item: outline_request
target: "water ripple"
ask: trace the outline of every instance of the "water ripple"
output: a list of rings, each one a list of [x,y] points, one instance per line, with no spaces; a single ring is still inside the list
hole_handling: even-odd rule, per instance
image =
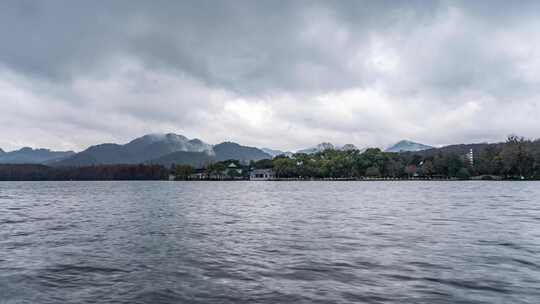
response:
[[[540,298],[540,226],[540,188],[537,183],[514,182],[369,182],[296,182],[270,183],[228,182],[86,182],[0,183],[0,303],[311,303],[537,303]]]

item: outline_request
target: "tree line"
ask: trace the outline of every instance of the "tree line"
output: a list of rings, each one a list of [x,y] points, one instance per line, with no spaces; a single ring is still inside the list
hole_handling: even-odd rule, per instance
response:
[[[272,168],[277,178],[362,178],[366,177],[379,178],[404,178],[411,177],[468,179],[474,176],[482,176],[486,178],[497,177],[505,179],[540,179],[540,140],[532,140],[517,136],[509,136],[505,143],[493,144],[457,145],[416,152],[396,153],[384,152],[376,148],[371,148],[364,151],[354,150],[347,151],[327,150],[313,154],[295,154],[291,156],[279,156],[273,159],[271,163],[265,162],[266,167]],[[469,154],[471,148],[473,152],[471,161]]]
[[[0,166],[0,180],[5,181],[40,181],[63,180],[160,180],[168,178],[169,170],[162,166],[156,165],[105,165],[81,167],[51,167],[43,165],[26,164],[4,164]]]

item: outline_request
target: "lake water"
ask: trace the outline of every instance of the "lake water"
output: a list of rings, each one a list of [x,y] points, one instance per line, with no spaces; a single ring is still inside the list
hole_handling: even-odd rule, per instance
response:
[[[403,182],[0,182],[0,303],[335,303],[540,303],[540,182]]]

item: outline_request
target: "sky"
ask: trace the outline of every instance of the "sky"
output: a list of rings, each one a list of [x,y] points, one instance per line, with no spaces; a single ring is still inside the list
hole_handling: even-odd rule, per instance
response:
[[[147,133],[173,132],[215,144],[225,141],[234,141],[246,145],[292,150],[313,146],[321,142],[384,147],[403,139],[434,145],[503,141],[509,133],[537,139],[540,134],[540,1],[283,1],[279,0],[191,1],[43,1],[7,0],[0,3],[0,148],[9,151],[26,146],[79,151],[91,145],[106,142],[123,143]]]

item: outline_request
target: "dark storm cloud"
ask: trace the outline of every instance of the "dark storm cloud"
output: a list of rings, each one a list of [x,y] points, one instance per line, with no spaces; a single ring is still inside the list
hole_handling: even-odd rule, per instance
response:
[[[223,1],[94,1],[90,2],[66,1],[37,2],[25,1],[12,1],[2,3],[0,15],[3,25],[0,30],[4,41],[0,48],[0,60],[11,68],[44,77],[64,79],[84,73],[116,56],[130,55],[135,56],[151,67],[167,68],[190,74],[207,83],[243,91],[271,91],[275,89],[332,89],[356,85],[368,76],[362,69],[352,70],[346,62],[353,44],[368,44],[368,34],[397,25],[404,18],[429,18],[435,7],[417,4],[412,8],[392,5],[388,2],[338,2],[334,3],[309,1],[238,1],[234,3]]]
[[[326,140],[364,144],[385,144],[405,136],[435,144],[456,141],[496,140],[513,131],[536,137],[540,130],[529,115],[538,113],[540,55],[538,56],[540,24],[536,17],[540,5],[537,1],[161,1],[4,1],[0,5],[0,76],[2,123],[16,130],[12,138],[0,139],[0,145],[17,146],[36,137],[30,126],[37,124],[50,127],[40,129],[44,145],[81,147],[108,134],[111,140],[126,139],[146,130],[171,128],[214,140],[225,136],[255,144],[294,147]],[[516,108],[514,120],[501,127],[509,107]],[[263,119],[275,128],[261,128],[252,117]],[[66,139],[61,142],[51,134],[60,132]],[[90,135],[83,141],[74,135],[82,132]],[[119,131],[122,124],[133,131]],[[21,118],[13,121],[8,115],[17,115]]]
[[[450,89],[476,84],[479,72],[490,66],[496,69],[508,69],[505,65],[511,65],[503,55],[486,58],[482,45],[494,47],[483,35],[485,30],[493,30],[531,16],[540,6],[537,2],[510,3],[501,1],[434,2],[418,1],[407,2],[385,1],[237,1],[233,3],[226,1],[61,1],[38,2],[27,1],[7,1],[0,5],[1,33],[0,61],[14,69],[45,77],[68,79],[82,73],[89,72],[117,56],[135,56],[152,68],[172,69],[188,74],[213,86],[220,86],[246,93],[270,92],[274,90],[326,90],[348,88],[373,82],[377,76],[361,59],[367,57],[372,39],[394,37],[393,47],[407,46],[407,36],[423,29],[428,33],[455,8],[465,15],[463,23],[454,25],[464,28],[439,46],[430,58],[410,58],[425,76],[427,85]],[[350,63],[352,56],[359,56],[357,66]],[[412,44],[412,53],[423,45]],[[431,41],[414,41],[429,46]],[[475,64],[470,64],[467,59],[473,59]]]

